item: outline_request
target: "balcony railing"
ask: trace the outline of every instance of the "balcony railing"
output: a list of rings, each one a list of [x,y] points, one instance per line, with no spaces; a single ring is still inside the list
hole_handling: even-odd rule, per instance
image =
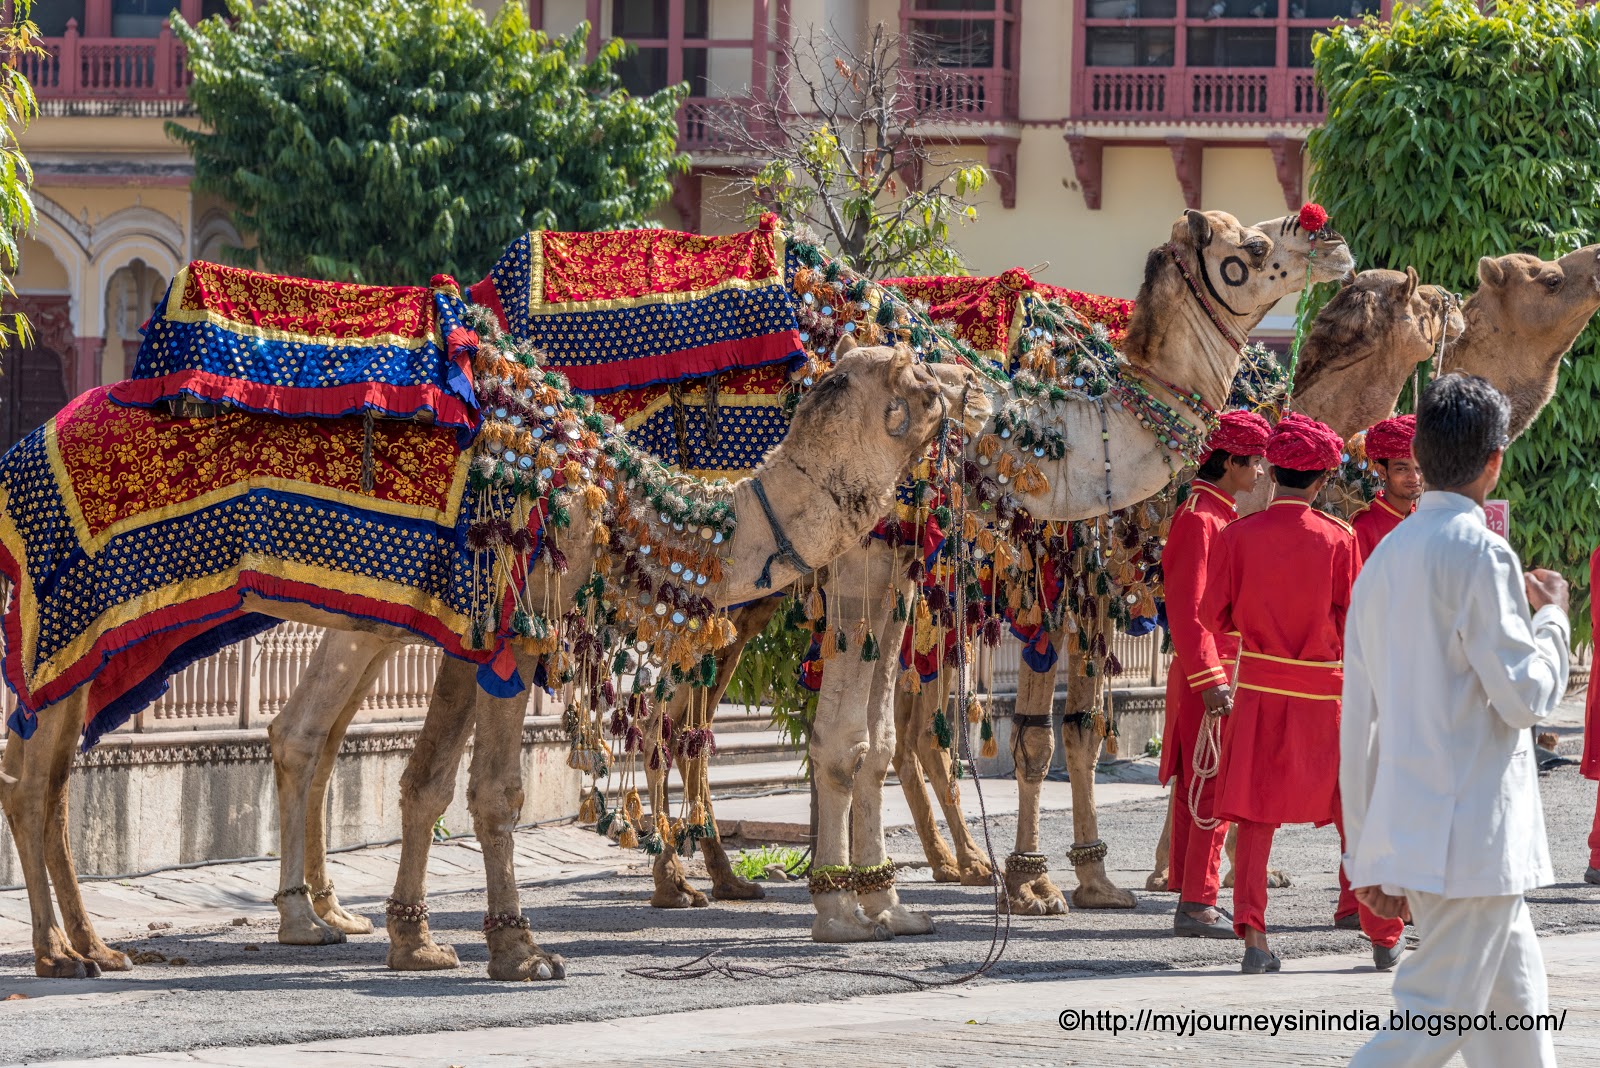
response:
[[[1016,119],[1018,115],[1018,81],[1014,72],[984,68],[973,69],[926,67],[908,69],[907,74],[912,107],[927,119],[970,122],[996,122]]]
[[[79,36],[76,19],[69,20],[64,36],[40,40],[45,54],[23,56],[19,64],[40,99],[183,99],[191,79],[185,60],[185,50],[165,25],[157,38],[92,38]]]
[[[679,148],[683,151],[711,151],[730,147],[727,130],[748,127],[751,101],[744,98],[723,98],[691,97],[686,100],[678,112]]]
[[[1322,121],[1326,104],[1309,71],[1277,69],[1166,69],[1087,67],[1075,76],[1074,117],[1081,119],[1159,122],[1236,123],[1284,122],[1310,125]]]

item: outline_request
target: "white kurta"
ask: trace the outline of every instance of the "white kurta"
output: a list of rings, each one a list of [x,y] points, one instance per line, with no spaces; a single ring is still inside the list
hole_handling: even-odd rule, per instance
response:
[[[1506,542],[1487,528],[1482,510],[1464,496],[1430,490],[1414,512],[1379,544],[1355,584],[1346,624],[1340,778],[1347,846],[1344,865],[1353,886],[1380,885],[1450,897],[1515,895],[1553,881],[1529,728],[1548,717],[1564,693],[1569,663],[1569,622],[1561,610],[1547,606],[1530,620],[1519,559]]]

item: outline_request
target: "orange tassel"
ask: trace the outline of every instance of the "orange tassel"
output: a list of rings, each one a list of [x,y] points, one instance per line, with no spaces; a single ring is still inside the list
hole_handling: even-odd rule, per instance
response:
[[[922,683],[918,671],[913,667],[902,672],[899,681],[899,687],[901,691],[910,694],[920,694],[922,690]]]
[[[625,825],[621,833],[618,838],[618,845],[624,849],[634,849],[638,847],[639,843],[638,834],[631,823]]]
[[[986,759],[991,759],[996,757],[998,753],[998,745],[996,737],[991,733],[990,737],[983,741],[981,747],[981,756]]]

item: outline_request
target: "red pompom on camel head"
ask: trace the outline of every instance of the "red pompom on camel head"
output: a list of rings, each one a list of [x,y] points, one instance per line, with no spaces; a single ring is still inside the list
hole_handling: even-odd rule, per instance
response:
[[[1301,228],[1309,234],[1318,234],[1328,223],[1329,216],[1326,210],[1316,203],[1306,203],[1301,207],[1297,220]]]

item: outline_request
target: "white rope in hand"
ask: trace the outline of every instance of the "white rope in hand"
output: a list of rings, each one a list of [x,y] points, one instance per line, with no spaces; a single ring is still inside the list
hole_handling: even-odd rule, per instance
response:
[[[1202,831],[1210,831],[1218,827],[1221,821],[1213,817],[1202,818],[1199,812],[1199,801],[1206,782],[1217,775],[1220,764],[1220,737],[1222,712],[1210,710],[1205,714],[1192,760],[1192,777],[1189,785],[1188,798],[1189,811],[1195,826]]]

